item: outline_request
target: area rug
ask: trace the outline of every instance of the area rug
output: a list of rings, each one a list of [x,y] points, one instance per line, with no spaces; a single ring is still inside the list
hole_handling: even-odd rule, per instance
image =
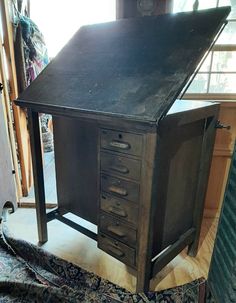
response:
[[[195,303],[199,302],[199,295],[202,285],[204,286],[204,279],[200,279],[176,288],[169,289],[159,292],[153,292],[133,294],[122,288],[108,281],[73,264],[59,258],[32,244],[25,241],[16,239],[12,237],[6,227],[1,224],[0,239],[0,302],[18,302],[22,303],[35,302],[53,302],[57,303],[62,302],[100,302],[113,303],[118,302],[139,303],[143,302],[178,303]]]

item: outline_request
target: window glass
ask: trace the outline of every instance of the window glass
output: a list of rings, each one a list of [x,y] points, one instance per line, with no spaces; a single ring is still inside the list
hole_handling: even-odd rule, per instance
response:
[[[187,93],[199,93],[199,92],[203,93],[207,93],[207,84],[209,75],[206,73],[207,74],[202,73],[198,73],[194,79],[194,80],[191,84],[187,91]]]
[[[198,8],[199,10],[203,9],[214,8],[217,6],[217,1],[215,0],[206,0],[208,1],[204,0],[200,0],[199,2],[199,6]]]
[[[212,52],[210,52],[202,64],[201,68],[200,68],[199,72],[209,72],[210,70],[210,64],[211,60]]]
[[[73,0],[60,1],[56,0],[30,0],[30,15],[32,19],[38,26],[44,36],[50,57],[54,57],[80,27],[86,24],[100,23],[115,20],[116,16],[116,4],[115,0]]]
[[[229,19],[236,19],[236,0],[219,0],[219,6],[231,6],[231,12],[228,18]]]
[[[236,89],[235,85],[236,81],[236,74],[230,74],[224,73],[226,74],[212,74],[211,77],[209,93],[217,93],[222,94],[226,93],[227,94],[232,93],[236,93]]]
[[[236,94],[236,0],[199,0],[198,10],[212,8],[210,7],[225,6],[231,6],[231,12],[228,18],[228,23],[219,37],[213,49],[206,58],[201,67],[187,91],[187,93],[204,94],[208,93],[223,94],[229,94],[231,93]],[[174,12],[189,11],[193,10],[193,5],[196,1],[182,0],[174,0]]]
[[[188,0],[175,0],[174,2],[173,11],[174,13],[186,11],[192,11],[193,9],[193,5],[195,1],[193,0],[192,1]],[[206,9],[216,7],[217,3],[217,0],[199,0],[199,4],[198,9]]]
[[[191,11],[193,8],[193,2],[188,0],[176,0],[175,2],[174,0],[173,12],[176,13],[186,11]]]
[[[216,43],[217,44],[236,44],[236,21],[229,21],[229,23],[228,23],[219,37]]]
[[[236,51],[214,51],[213,56],[212,68],[212,72],[235,72],[236,74]]]

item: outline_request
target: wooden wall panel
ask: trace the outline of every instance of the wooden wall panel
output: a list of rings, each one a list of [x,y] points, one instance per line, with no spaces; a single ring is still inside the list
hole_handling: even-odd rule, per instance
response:
[[[21,173],[21,184],[24,197],[27,196],[31,185],[32,185],[32,178],[31,157],[29,141],[29,136],[27,126],[27,119],[26,114],[23,110],[16,106],[12,103],[13,114],[14,118],[14,123],[18,148],[18,154],[20,163]],[[14,46],[13,31],[13,27],[10,19],[8,1],[6,0],[0,0],[0,15],[2,24],[3,36],[4,47],[6,55],[7,73],[8,73],[10,89],[10,99],[8,98],[7,102],[11,102],[18,97],[18,92],[16,72],[15,65]],[[21,194],[18,189],[19,196]]]
[[[221,207],[222,203],[230,165],[232,155],[235,141],[236,137],[236,102],[231,102],[222,102],[220,108],[219,119],[223,124],[232,126],[230,130],[224,129],[218,129],[217,131],[210,174],[205,204],[205,216],[211,217],[219,214]]]
[[[22,189],[19,170],[18,167],[18,160],[16,148],[16,143],[14,131],[13,126],[13,120],[12,118],[10,102],[8,88],[8,83],[5,66],[4,61],[4,48],[2,43],[0,43],[0,81],[3,85],[2,97],[1,100],[3,104],[3,109],[5,113],[5,121],[7,126],[7,130],[8,138],[10,144],[10,148],[12,163],[12,170],[14,170],[15,179],[17,191],[17,196],[18,198],[22,196]],[[0,41],[2,41],[2,33],[0,33]],[[1,5],[0,8],[1,10]]]

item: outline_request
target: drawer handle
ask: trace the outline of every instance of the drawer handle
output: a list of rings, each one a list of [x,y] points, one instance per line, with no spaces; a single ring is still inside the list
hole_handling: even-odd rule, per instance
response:
[[[127,190],[123,188],[118,187],[113,185],[112,185],[108,187],[108,190],[113,193],[118,194],[122,196],[127,196],[128,194]]]
[[[121,142],[114,140],[110,142],[109,145],[114,148],[118,148],[124,150],[126,150],[130,149],[130,144],[125,142]]]
[[[119,227],[118,228],[115,226],[108,226],[107,229],[108,231],[121,238],[125,237],[126,235],[125,233],[121,231]]]
[[[125,218],[126,216],[127,218],[127,214],[124,210],[116,208],[112,206],[110,207],[109,208],[109,212],[110,212]]]
[[[125,256],[125,253],[118,249],[112,246],[109,246],[108,249],[108,251],[114,254],[118,257],[122,257]]]
[[[113,171],[125,174],[128,174],[129,173],[129,169],[127,167],[123,166],[112,166],[111,165],[110,170],[114,170]]]

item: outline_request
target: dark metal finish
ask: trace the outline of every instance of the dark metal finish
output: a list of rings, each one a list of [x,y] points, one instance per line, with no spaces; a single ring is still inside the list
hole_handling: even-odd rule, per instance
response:
[[[217,129],[225,129],[230,130],[231,128],[231,126],[230,125],[226,125],[222,124],[218,119],[215,126]]]
[[[38,224],[38,228],[39,242],[42,243],[46,242],[48,240],[47,227],[46,207],[45,204],[45,190],[44,186],[43,165],[42,150],[40,132],[39,118],[38,113],[28,109],[28,115],[29,129],[31,146],[32,158],[33,171],[34,181],[34,187],[36,207],[37,220]]]

